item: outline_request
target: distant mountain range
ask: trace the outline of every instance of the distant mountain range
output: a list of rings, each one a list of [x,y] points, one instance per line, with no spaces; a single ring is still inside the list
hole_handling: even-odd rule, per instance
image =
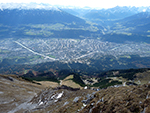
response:
[[[89,11],[88,13],[84,15],[85,18],[92,19],[99,19],[106,20],[108,19],[113,20],[122,19],[129,16],[142,12],[150,11],[150,8],[148,7],[142,7],[144,8],[138,7],[128,7],[126,6],[122,7],[116,6],[116,7],[108,9],[94,10]]]
[[[81,8],[71,7],[73,8],[62,7],[58,7],[47,4],[43,4],[31,3],[27,4],[23,3],[8,3],[6,4],[0,4],[0,24],[1,36],[14,37],[18,37],[18,36],[22,37],[27,36],[48,37],[61,38],[59,37],[66,38],[77,38],[84,37],[97,38],[97,36],[104,37],[106,33],[107,34],[106,36],[111,33],[121,34],[125,34],[132,33],[133,35],[136,34],[145,36],[149,35],[149,31],[150,17],[150,7],[129,7],[125,6],[123,7],[117,6],[113,8],[105,9],[99,9]],[[36,26],[39,24],[44,24],[44,27],[47,23],[48,28],[52,29],[46,29],[43,27]],[[55,27],[51,28],[50,26],[54,25]],[[42,31],[46,31],[47,35]],[[58,24],[62,26],[57,26],[55,24],[59,25]],[[43,35],[41,35],[41,30],[42,32]],[[91,22],[86,22],[89,21]],[[13,26],[15,27],[10,27]]]
[[[71,23],[73,22],[77,24],[85,24],[85,21],[84,20],[72,15],[61,10],[57,10],[51,9],[53,10],[37,9],[4,9],[0,11],[0,19],[1,17],[0,23],[4,25],[11,25],[28,24],[46,24],[63,23]]]
[[[98,9],[82,8],[63,8],[61,9],[69,13],[77,16],[82,17],[89,20],[94,20],[98,19],[98,20],[102,19],[100,20],[105,20],[105,21],[109,19],[109,20],[113,20],[122,19],[129,16],[142,12],[148,12],[150,11],[150,7],[134,7],[128,6],[130,7],[126,6],[120,7],[121,6],[117,6],[113,8],[103,9]]]
[[[40,4],[33,2],[29,3],[0,3],[0,8],[1,10],[8,9],[21,9],[19,10],[23,9],[27,9],[25,10],[30,9],[40,9],[51,10],[55,10],[59,11],[60,9],[55,6],[48,4],[40,3]]]
[[[85,20],[73,15],[53,6],[44,4],[37,4],[33,3],[31,4],[0,4],[0,27],[1,35],[0,33],[1,38],[12,37],[12,38],[25,37],[33,37],[31,38],[38,37],[43,38],[47,37],[60,38],[80,38],[81,36],[85,37],[89,37],[94,30],[95,33],[95,28],[97,32],[99,27],[100,28],[99,34],[103,28],[104,27],[98,26],[98,27],[90,24],[85,21]]]
[[[134,41],[135,37],[138,37],[138,39],[136,38],[137,41],[144,41],[149,42],[147,36],[148,38],[150,34],[149,30],[150,30],[149,24],[150,26],[150,6],[148,7],[129,7],[125,6],[121,7],[119,6],[115,6],[117,7],[106,9],[93,9],[87,8],[83,9],[77,8],[67,8],[61,10],[65,10],[67,12],[77,16],[83,18],[88,21],[90,21],[97,24],[102,26],[105,30],[104,31],[104,35],[100,37],[106,41],[120,42],[129,41],[133,40]],[[115,41],[119,39],[118,38],[118,37],[122,37],[123,38],[119,38],[120,41]],[[131,40],[129,40],[130,38]]]
[[[124,23],[124,25],[129,26],[131,26],[131,24],[135,26],[137,26],[149,23],[150,21],[149,20],[150,16],[150,12],[142,12],[135,14],[127,17],[123,19],[117,21],[117,22]]]

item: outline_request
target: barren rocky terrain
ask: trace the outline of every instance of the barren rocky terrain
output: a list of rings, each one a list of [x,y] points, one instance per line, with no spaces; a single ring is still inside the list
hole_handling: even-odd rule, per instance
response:
[[[18,112],[23,109],[26,109],[30,106],[27,106],[27,103],[39,92],[46,87],[43,85],[39,85],[35,83],[28,82],[14,75],[0,75],[0,112],[2,113],[6,113],[10,112],[9,113],[15,112],[19,111]]]
[[[0,109],[2,113],[100,113],[150,113],[150,84],[147,84],[135,86],[132,85],[128,86],[109,87],[105,89],[101,89],[98,91],[93,90],[92,88],[88,89],[87,87],[83,88],[74,88],[67,86],[63,85],[55,87],[54,88],[54,84],[52,84],[52,88],[49,82],[49,87],[45,85],[41,85],[35,82],[33,83],[24,80],[16,76],[12,75],[0,75]]]

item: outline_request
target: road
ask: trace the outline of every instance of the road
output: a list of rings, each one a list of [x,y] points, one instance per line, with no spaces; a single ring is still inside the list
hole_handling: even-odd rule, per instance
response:
[[[47,59],[48,59],[55,61],[59,59],[52,58],[48,56],[41,54],[30,49],[19,42],[17,41],[13,41],[16,43],[26,49],[34,54],[41,56]]]

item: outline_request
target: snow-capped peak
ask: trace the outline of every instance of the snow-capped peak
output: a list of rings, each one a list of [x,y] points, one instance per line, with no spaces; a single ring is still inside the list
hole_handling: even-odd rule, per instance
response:
[[[146,12],[146,9],[143,9],[143,12]]]
[[[32,3],[0,3],[0,8],[1,10],[6,9],[28,9],[26,10],[31,9],[42,9],[49,10],[53,10],[62,11],[56,7],[49,4],[47,4],[41,3],[41,4],[30,2]]]

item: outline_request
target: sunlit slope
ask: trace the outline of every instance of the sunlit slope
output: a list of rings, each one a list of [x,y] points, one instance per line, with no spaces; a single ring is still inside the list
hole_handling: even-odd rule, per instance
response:
[[[27,102],[36,95],[43,89],[46,87],[41,85],[40,85],[36,83],[29,82],[17,77],[18,76],[12,75],[0,75],[0,108],[1,112],[10,112],[8,111],[12,110],[17,107],[21,104],[25,102]]]

